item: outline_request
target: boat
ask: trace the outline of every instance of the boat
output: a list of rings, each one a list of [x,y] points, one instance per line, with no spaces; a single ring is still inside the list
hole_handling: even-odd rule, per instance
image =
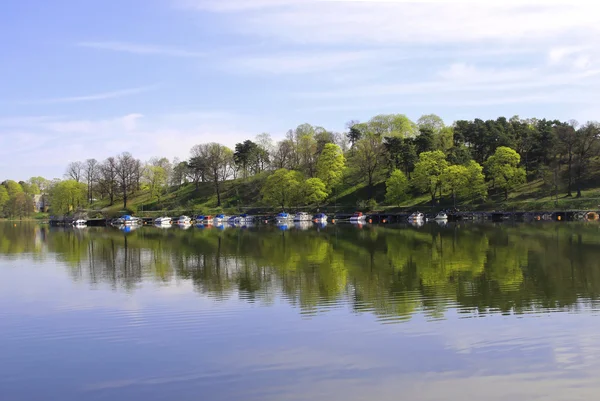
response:
[[[87,225],[87,220],[82,219],[78,219],[73,222],[73,225],[77,227],[86,227]]]
[[[439,221],[447,221],[448,219],[448,215],[444,212],[440,212],[435,216],[434,220]]]
[[[182,225],[190,225],[192,220],[189,216],[187,216],[183,215],[179,217],[177,221],[177,224]]]
[[[159,217],[155,219],[154,222],[157,225],[171,225],[172,223],[172,219],[169,217]]]
[[[296,213],[293,220],[294,222],[298,222],[311,221],[312,219],[310,215],[308,213],[304,212],[300,212]]]
[[[409,221],[420,221],[424,220],[424,214],[419,212],[414,212],[416,213],[412,213],[408,218]]]
[[[254,223],[255,219],[255,217],[247,214],[243,214],[239,216],[239,220],[238,222],[243,225],[251,224]]]
[[[294,219],[288,213],[284,212],[281,213],[280,213],[276,216],[276,220],[278,224],[281,223],[286,223]]]
[[[216,215],[213,220],[215,225],[219,225],[228,222],[228,221],[230,217],[224,214],[218,214],[220,215]]]
[[[134,217],[130,215],[124,215],[114,221],[113,224],[119,226],[134,226],[141,225],[143,222],[140,218]]]
[[[213,222],[213,216],[209,215],[205,215],[207,216],[197,216],[196,221],[198,223],[206,225],[214,223]]]
[[[326,214],[322,213],[320,213],[313,216],[313,221],[316,223],[327,223],[328,218]]]
[[[355,212],[353,216],[350,219],[351,222],[365,222],[366,220],[366,216],[361,212]]]

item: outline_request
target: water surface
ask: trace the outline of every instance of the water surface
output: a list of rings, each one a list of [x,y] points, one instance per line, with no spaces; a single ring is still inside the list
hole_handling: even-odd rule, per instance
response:
[[[127,233],[111,228],[62,229],[26,223],[0,223],[0,400],[124,400],[274,400],[504,400],[508,399],[593,400],[600,394],[600,327],[598,316],[600,289],[600,224],[548,223],[509,225],[474,224],[379,227],[339,225],[279,228],[275,227],[180,230],[146,227]]]

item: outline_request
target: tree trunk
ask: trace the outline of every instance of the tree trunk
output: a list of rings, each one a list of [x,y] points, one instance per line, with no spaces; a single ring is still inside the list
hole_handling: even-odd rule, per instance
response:
[[[505,201],[508,200],[508,188],[505,187],[504,189],[505,195]]]
[[[221,202],[220,189],[219,181],[217,180],[215,180],[215,186],[217,197],[217,206],[221,206]]]
[[[573,156],[569,155],[568,166],[568,182],[567,195],[568,197],[572,197],[572,157]]]

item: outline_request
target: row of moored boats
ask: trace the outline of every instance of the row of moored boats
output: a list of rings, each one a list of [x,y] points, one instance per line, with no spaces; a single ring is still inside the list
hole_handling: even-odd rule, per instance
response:
[[[157,218],[153,221],[155,225],[164,226],[175,224],[179,225],[208,224],[218,225],[226,223],[240,225],[251,224],[257,222],[257,217],[246,214],[231,216],[223,214],[219,214],[214,216],[208,215],[203,215],[192,217],[183,215],[175,219],[166,216]],[[293,214],[282,212],[277,215],[274,220],[279,224],[285,224],[291,222],[304,222],[327,223],[328,219],[327,215],[323,213],[319,213],[314,215],[304,212]],[[117,226],[135,226],[144,224],[143,219],[129,215],[125,215],[111,221],[111,224]],[[367,223],[367,216],[361,212],[357,212],[349,218],[350,222]],[[409,216],[408,221],[423,221],[428,220],[423,213],[415,212]],[[431,220],[444,221],[448,219],[447,213],[440,212]],[[84,226],[88,223],[84,220],[76,220],[73,225]]]

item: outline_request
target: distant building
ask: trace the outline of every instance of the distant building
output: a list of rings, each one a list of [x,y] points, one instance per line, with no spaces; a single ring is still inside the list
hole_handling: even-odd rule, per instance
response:
[[[34,206],[35,212],[47,212],[49,208],[48,196],[46,195],[34,195],[33,199],[34,201]]]

